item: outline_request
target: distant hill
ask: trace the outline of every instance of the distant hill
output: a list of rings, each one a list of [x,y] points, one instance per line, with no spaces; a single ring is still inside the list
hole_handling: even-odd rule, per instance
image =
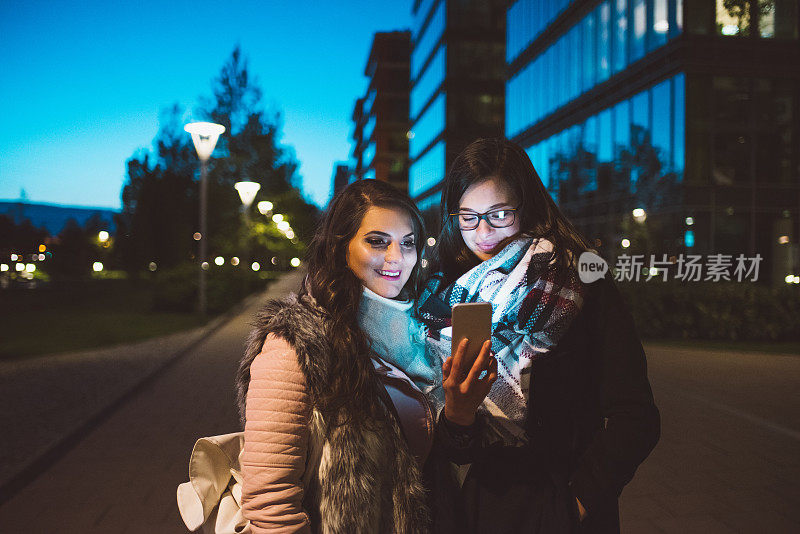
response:
[[[96,215],[107,225],[106,230],[113,235],[116,230],[113,217],[119,211],[107,208],[75,207],[52,204],[23,202],[19,201],[0,201],[0,213],[10,217],[18,224],[29,218],[34,227],[45,227],[53,237],[59,234],[69,219],[75,219],[79,226],[84,226],[87,220]]]

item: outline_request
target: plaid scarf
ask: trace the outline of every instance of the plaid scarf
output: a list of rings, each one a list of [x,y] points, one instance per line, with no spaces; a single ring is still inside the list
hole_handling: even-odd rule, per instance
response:
[[[451,354],[451,307],[457,303],[482,301],[492,303],[492,349],[498,361],[498,378],[478,411],[488,415],[488,443],[500,442],[512,446],[521,446],[528,442],[524,427],[527,411],[532,362],[544,356],[556,345],[582,306],[584,289],[574,269],[565,269],[553,263],[553,243],[542,238],[522,238],[509,243],[502,251],[468,271],[449,286],[442,287],[443,276],[440,272],[429,280],[419,302],[418,314],[430,329],[426,340],[429,359],[440,364]],[[439,387],[428,394],[438,410],[443,406],[443,389]]]

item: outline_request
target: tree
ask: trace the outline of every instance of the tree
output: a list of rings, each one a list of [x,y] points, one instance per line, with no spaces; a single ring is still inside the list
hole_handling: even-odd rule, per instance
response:
[[[257,226],[242,227],[241,203],[233,186],[237,181],[252,180],[262,184],[257,200],[271,200],[277,210],[286,215],[299,238],[307,240],[313,230],[318,214],[316,207],[306,202],[296,187],[298,164],[291,149],[280,145],[281,120],[278,112],[267,113],[261,106],[262,92],[247,70],[247,61],[237,46],[212,84],[213,98],[204,99],[200,114],[203,118],[224,125],[227,132],[219,139],[214,158],[209,162],[208,207],[209,254],[226,256],[239,253],[239,242],[263,241],[250,234]],[[159,267],[169,267],[194,258],[196,243],[191,236],[197,229],[198,207],[197,157],[189,138],[183,131],[182,110],[176,105],[163,114],[159,133],[154,142],[155,151],[135,154],[128,162],[128,179],[123,189],[123,211],[117,221],[119,257],[128,270],[139,271],[153,260]],[[278,248],[293,247],[298,255],[303,248],[301,243],[293,244],[279,235],[284,240]],[[269,250],[269,239],[264,246]]]

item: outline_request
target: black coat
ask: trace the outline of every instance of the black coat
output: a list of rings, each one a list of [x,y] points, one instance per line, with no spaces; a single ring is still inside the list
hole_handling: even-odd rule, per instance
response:
[[[551,354],[533,363],[527,429],[531,445],[522,449],[503,447],[482,447],[479,443],[481,419],[471,429],[459,428],[443,420],[438,424],[435,449],[426,471],[432,485],[437,532],[587,532],[596,533],[619,532],[618,496],[657,442],[660,434],[660,417],[648,382],[645,355],[630,313],[612,280],[602,279],[588,285],[583,307]],[[452,477],[450,462],[473,464],[460,491]],[[578,527],[575,497],[579,499],[589,513]]]

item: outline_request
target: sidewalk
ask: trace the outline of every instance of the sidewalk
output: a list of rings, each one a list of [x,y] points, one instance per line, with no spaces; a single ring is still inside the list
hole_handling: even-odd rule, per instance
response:
[[[0,366],[0,402],[14,409],[2,411],[0,428],[11,430],[2,432],[2,485],[49,453],[57,461],[37,478],[20,480],[7,490],[13,497],[0,507],[0,532],[37,531],[30,522],[43,517],[39,505],[48,502],[47,524],[57,524],[59,532],[123,531],[119,513],[110,513],[115,501],[128,518],[132,512],[151,522],[154,518],[153,505],[130,506],[131,493],[142,492],[145,501],[155,492],[166,490],[171,497],[158,503],[174,512],[167,523],[174,528],[160,531],[183,531],[174,502],[175,486],[186,478],[186,463],[195,439],[203,435],[237,430],[233,393],[233,373],[240,357],[252,314],[265,298],[284,295],[298,287],[302,272],[293,272],[272,283],[266,292],[245,302],[233,315],[220,318],[203,328],[128,346],[7,363]],[[113,529],[108,522],[101,526],[105,517],[114,518]],[[129,532],[153,531],[136,527]],[[156,514],[163,520],[163,510]]]

